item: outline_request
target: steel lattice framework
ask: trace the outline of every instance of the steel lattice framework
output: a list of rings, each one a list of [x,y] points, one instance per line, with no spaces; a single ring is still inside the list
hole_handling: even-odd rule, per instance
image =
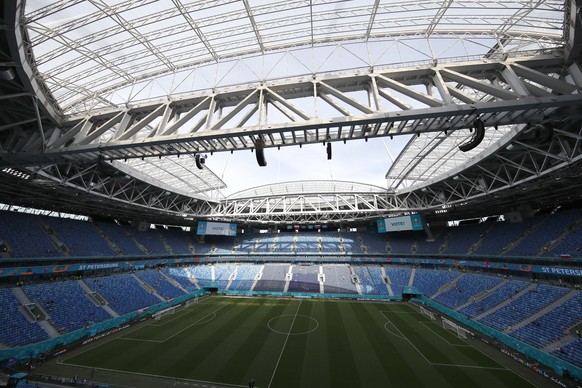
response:
[[[178,86],[182,68],[187,71],[207,63],[223,63],[232,57],[237,59],[277,52],[290,52],[302,62],[309,74],[313,74],[315,62],[310,64],[294,49],[352,42],[370,43],[369,49],[359,54],[353,46],[348,49],[361,58],[359,66],[374,66],[387,60],[373,54],[375,50],[387,51],[386,42],[400,42],[411,45],[418,56],[407,54],[405,61],[420,59],[441,59],[446,51],[435,42],[439,39],[458,39],[466,46],[481,45],[481,54],[493,46],[503,52],[562,46],[565,3],[560,0],[511,1],[503,0],[460,1],[444,0],[423,0],[415,2],[370,0],[346,1],[325,0],[303,1],[277,1],[223,0],[201,1],[169,0],[162,1],[142,0],[110,2],[104,0],[78,1],[59,0],[40,8],[30,5],[20,23],[27,29],[40,77],[49,87],[66,113],[91,110],[98,107],[133,102],[139,94],[135,90],[147,87],[162,74],[171,73],[179,79],[160,95],[175,94],[182,89]],[[227,81],[215,80],[210,87],[221,87]],[[124,97],[120,91],[127,87],[132,90]],[[258,75],[261,80],[268,79],[270,72]],[[404,46],[394,45],[392,50],[402,50]],[[318,72],[329,71],[320,67]]]
[[[253,149],[258,137],[264,138],[266,148],[323,142],[468,129],[478,117],[489,127],[535,122],[551,118],[558,108],[579,106],[582,71],[578,63],[567,64],[562,55],[550,55],[501,60],[493,59],[368,73],[274,82],[242,88],[227,88],[184,97],[120,108],[94,111],[90,115],[68,116],[63,126],[46,129],[43,142],[38,132],[10,148],[17,152],[3,156],[4,163],[51,163],[69,160],[123,159]],[[315,117],[304,108],[307,101],[310,111],[329,107],[330,117]],[[249,121],[257,113],[259,122]]]
[[[578,1],[430,0],[411,3],[392,1],[292,1],[284,2],[218,1],[57,1],[41,8],[25,8],[22,0],[7,1],[6,39],[11,62],[23,65],[1,76],[13,79],[0,85],[5,106],[0,109],[0,164],[3,168],[2,200],[37,189],[40,200],[28,197],[21,202],[29,206],[66,207],[68,211],[105,208],[109,214],[148,218],[211,218],[247,222],[317,222],[370,219],[391,213],[415,211],[439,215],[476,206],[494,208],[511,206],[518,197],[540,204],[539,186],[552,187],[555,196],[568,196],[566,186],[575,187],[580,164],[580,117],[582,110],[581,24]],[[220,189],[225,184],[206,168],[186,180],[179,171],[189,169],[181,163],[192,155],[254,149],[261,138],[267,148],[398,136],[415,134],[387,173],[389,191],[339,187],[318,192],[257,193],[217,200],[204,191]],[[487,128],[484,141],[470,152],[460,153],[457,146],[471,138],[475,120],[481,120]],[[66,197],[83,198],[83,204],[60,204],[50,198],[56,191]]]

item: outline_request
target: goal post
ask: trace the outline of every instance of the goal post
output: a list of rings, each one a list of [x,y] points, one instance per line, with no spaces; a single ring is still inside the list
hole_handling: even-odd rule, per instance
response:
[[[459,338],[466,339],[467,337],[467,332],[464,328],[449,320],[445,318],[442,318],[442,324],[444,329],[450,330],[456,333]]]
[[[197,297],[190,299],[186,301],[185,300],[184,307],[187,307],[191,305],[191,304],[195,304],[199,302],[199,298]]]
[[[173,315],[174,314],[176,309],[179,306],[174,306],[167,308],[154,313],[152,316],[154,320],[159,320],[164,317],[169,315]]]
[[[420,311],[421,315],[425,316],[432,320],[436,320],[436,318],[433,312],[424,308],[425,307],[420,306]]]

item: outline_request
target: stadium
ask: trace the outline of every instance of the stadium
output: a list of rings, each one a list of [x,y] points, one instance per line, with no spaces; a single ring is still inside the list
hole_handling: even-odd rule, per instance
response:
[[[3,0],[0,11],[0,386],[39,387],[581,387],[582,373],[582,0],[416,0],[300,0]]]

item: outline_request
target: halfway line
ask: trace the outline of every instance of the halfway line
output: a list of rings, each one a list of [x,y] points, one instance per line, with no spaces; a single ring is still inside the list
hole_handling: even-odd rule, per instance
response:
[[[270,388],[275,375],[279,364],[281,359],[288,340],[290,335],[299,310],[302,302],[302,300],[301,299],[298,307],[295,313],[293,320],[291,324],[285,340],[274,370],[272,376],[268,385],[267,388]]]

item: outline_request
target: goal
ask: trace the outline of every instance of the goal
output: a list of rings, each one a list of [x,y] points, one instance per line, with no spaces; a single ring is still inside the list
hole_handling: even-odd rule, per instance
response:
[[[467,337],[467,333],[465,329],[451,321],[444,318],[442,318],[443,329],[444,328],[450,330],[456,333],[459,338],[466,339]]]
[[[194,304],[199,302],[199,298],[197,297],[195,297],[195,298],[187,300],[186,302],[185,300],[184,307],[187,307],[191,305],[189,304]]]
[[[420,311],[421,315],[427,316],[429,319],[433,320],[437,319],[436,318],[433,312],[430,311],[421,306],[420,307]]]
[[[173,306],[159,311],[154,313],[152,316],[154,320],[159,320],[164,317],[168,315],[172,315],[174,314],[177,307],[178,306]]]

